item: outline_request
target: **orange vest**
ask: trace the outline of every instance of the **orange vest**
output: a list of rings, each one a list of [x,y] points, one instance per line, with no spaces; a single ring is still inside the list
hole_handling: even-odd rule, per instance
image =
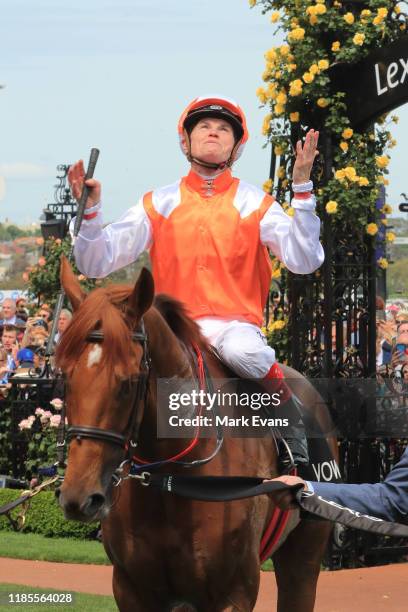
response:
[[[150,252],[153,274],[157,293],[165,293],[183,302],[193,318],[208,317],[236,318],[261,326],[271,278],[271,265],[268,250],[260,242],[260,220],[274,201],[272,197],[257,188],[232,177],[231,172],[227,170],[213,179],[204,179],[192,171],[185,177],[173,184],[146,194],[143,199],[143,205],[151,223],[153,240]]]

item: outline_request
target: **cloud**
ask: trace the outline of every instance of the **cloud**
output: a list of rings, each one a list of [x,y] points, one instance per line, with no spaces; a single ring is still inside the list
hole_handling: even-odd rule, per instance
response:
[[[49,167],[45,165],[26,162],[16,162],[10,163],[0,164],[0,175],[8,179],[16,179],[27,180],[38,179],[46,177],[53,176],[53,173]]]

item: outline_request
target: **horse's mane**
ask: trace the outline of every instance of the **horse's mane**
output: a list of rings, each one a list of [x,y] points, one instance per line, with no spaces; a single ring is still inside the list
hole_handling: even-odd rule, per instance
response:
[[[103,352],[102,363],[112,369],[120,367],[124,375],[130,375],[132,346],[129,327],[126,322],[126,302],[134,287],[123,285],[109,285],[90,292],[74,315],[70,324],[62,336],[56,350],[56,360],[58,367],[69,373],[73,370],[85,348],[88,334],[95,329],[102,330],[104,337],[104,344],[110,349]],[[154,306],[165,320],[175,335],[186,345],[194,343],[203,349],[208,348],[208,344],[202,335],[199,326],[188,315],[182,303],[166,295],[162,294],[155,297]]]
[[[171,329],[178,339],[188,346],[193,343],[197,345],[202,349],[208,349],[208,343],[202,334],[199,326],[194,320],[190,318],[184,305],[179,301],[165,294],[159,294],[155,296],[154,305],[163,317]]]

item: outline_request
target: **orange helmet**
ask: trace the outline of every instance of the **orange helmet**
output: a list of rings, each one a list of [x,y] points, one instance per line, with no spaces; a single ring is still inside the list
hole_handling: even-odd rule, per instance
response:
[[[185,153],[189,161],[195,161],[201,165],[211,168],[221,168],[232,165],[240,156],[247,141],[249,136],[246,124],[246,119],[244,113],[238,104],[232,99],[216,95],[211,96],[204,96],[195,98],[187,107],[181,115],[178,125],[178,130],[180,143],[183,153]],[[205,117],[214,117],[226,120],[231,126],[234,132],[235,140],[235,144],[228,160],[220,164],[215,164],[196,159],[191,156],[190,135],[191,131],[198,121]],[[182,146],[185,141],[187,148],[187,154]]]

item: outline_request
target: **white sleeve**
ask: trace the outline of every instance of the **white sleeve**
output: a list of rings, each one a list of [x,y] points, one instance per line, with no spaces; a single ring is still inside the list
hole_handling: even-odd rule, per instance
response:
[[[267,211],[260,222],[260,239],[263,245],[268,247],[276,257],[278,257],[291,272],[299,274],[308,274],[320,267],[324,260],[324,252],[319,240],[320,230],[320,219],[315,213],[315,199],[312,194],[308,199],[292,198],[292,207],[296,210],[293,217],[288,216],[278,203],[274,202]]]
[[[141,198],[138,203],[132,207],[117,221],[104,227],[100,204],[86,210],[87,214],[97,212],[96,216],[90,220],[83,219],[80,231],[75,241],[74,251],[76,263],[80,271],[87,276],[93,278],[102,278],[115,271],[135,261],[142,252],[150,247],[153,238],[151,224],[143,205],[143,201]],[[70,230],[72,237],[75,219],[71,219]]]

